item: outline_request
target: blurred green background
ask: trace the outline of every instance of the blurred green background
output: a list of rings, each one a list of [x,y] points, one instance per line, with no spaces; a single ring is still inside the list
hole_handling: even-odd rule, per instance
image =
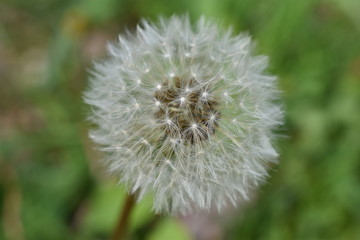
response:
[[[98,161],[101,157],[87,137],[88,124],[85,119],[88,110],[82,101],[82,94],[87,82],[87,69],[91,68],[91,61],[105,56],[106,42],[115,40],[118,34],[127,29],[132,30],[142,17],[155,20],[160,16],[187,13],[194,19],[204,15],[225,27],[232,25],[236,32],[248,31],[257,42],[257,52],[271,56],[270,72],[279,76],[287,119],[282,133],[287,136],[280,141],[281,163],[271,171],[271,177],[251,203],[241,207],[232,217],[218,217],[190,232],[198,220],[190,219],[156,218],[151,211],[151,199],[144,200],[136,207],[131,223],[132,239],[195,239],[193,232],[199,231],[197,239],[360,239],[360,1],[356,0],[259,0],[221,0],[174,1],[163,0],[0,0],[0,239],[26,240],[108,239],[116,220],[124,194],[122,187],[116,187],[115,180],[107,176]]]

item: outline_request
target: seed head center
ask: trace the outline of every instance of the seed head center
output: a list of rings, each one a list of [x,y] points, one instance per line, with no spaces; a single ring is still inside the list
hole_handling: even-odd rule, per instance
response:
[[[157,86],[154,95],[155,103],[158,108],[154,115],[160,126],[165,133],[165,137],[182,140],[185,144],[192,144],[206,140],[215,133],[215,131],[218,126],[218,122],[221,115],[217,109],[218,101],[211,95],[211,91],[206,90],[206,89],[193,79],[182,79],[178,77],[175,77],[162,83],[161,87]]]

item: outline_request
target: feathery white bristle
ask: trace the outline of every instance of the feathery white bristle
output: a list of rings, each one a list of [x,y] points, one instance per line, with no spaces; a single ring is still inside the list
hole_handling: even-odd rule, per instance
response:
[[[154,211],[182,214],[198,209],[208,209],[213,206],[220,211],[229,203],[235,205],[242,199],[248,199],[250,190],[259,185],[267,176],[267,166],[269,162],[275,162],[278,154],[271,144],[273,136],[272,131],[282,123],[283,114],[281,107],[273,102],[278,96],[275,77],[266,74],[267,58],[263,56],[252,56],[252,44],[249,36],[245,35],[232,36],[232,31],[223,32],[214,24],[202,18],[192,27],[188,17],[173,17],[169,19],[161,19],[159,24],[153,24],[143,21],[134,35],[120,36],[119,41],[108,45],[109,59],[96,63],[90,79],[90,86],[84,95],[85,102],[93,108],[89,118],[99,127],[91,131],[90,136],[108,154],[106,161],[109,169],[130,187],[130,192],[138,191],[140,198],[150,191],[154,194]]]

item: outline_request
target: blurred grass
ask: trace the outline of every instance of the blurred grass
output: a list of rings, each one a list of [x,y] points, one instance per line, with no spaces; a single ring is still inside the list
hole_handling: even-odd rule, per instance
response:
[[[236,32],[247,31],[257,40],[258,52],[270,56],[271,72],[279,76],[286,112],[285,134],[289,136],[281,141],[281,162],[272,173],[268,183],[260,190],[256,200],[240,210],[235,219],[226,223],[222,222],[224,239],[360,239],[360,233],[360,114],[360,2],[356,0],[305,0],[301,1],[281,0],[240,1],[230,0],[217,1],[211,0],[190,1],[142,0],[80,0],[76,1],[42,0],[0,0],[0,135],[0,239],[54,240],[59,239],[107,239],[115,222],[124,194],[123,188],[117,188],[113,180],[105,175],[97,160],[101,157],[87,138],[86,106],[82,102],[81,94],[86,85],[87,69],[91,67],[91,61],[104,56],[106,42],[114,40],[125,28],[133,29],[141,17],[156,19],[159,15],[166,16],[188,12],[193,19],[203,15],[220,22],[224,26],[233,25]],[[168,239],[173,236],[183,239],[191,238],[181,223],[166,217],[150,227],[151,231],[146,239]],[[138,206],[132,220],[133,239],[144,239],[142,232],[152,220],[151,202],[148,198]]]

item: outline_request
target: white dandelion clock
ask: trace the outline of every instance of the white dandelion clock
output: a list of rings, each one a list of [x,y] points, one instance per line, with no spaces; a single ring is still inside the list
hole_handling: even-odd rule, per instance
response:
[[[150,192],[154,195],[154,211],[175,214],[184,214],[190,211],[215,207],[220,210],[230,203],[236,205],[242,200],[248,198],[249,192],[266,178],[269,162],[276,162],[277,154],[272,145],[273,131],[282,121],[282,109],[273,101],[277,99],[276,78],[265,74],[264,70],[267,66],[267,58],[263,56],[252,56],[252,46],[250,37],[243,35],[233,36],[230,30],[225,32],[202,18],[192,27],[187,17],[173,17],[168,20],[162,19],[156,26],[144,21],[134,35],[120,36],[118,42],[108,45],[109,58],[95,64],[95,70],[92,75],[89,88],[85,94],[85,102],[92,106],[91,120],[99,127],[90,133],[91,138],[107,153],[106,163],[110,171],[129,187],[130,192],[138,192],[139,198]]]

